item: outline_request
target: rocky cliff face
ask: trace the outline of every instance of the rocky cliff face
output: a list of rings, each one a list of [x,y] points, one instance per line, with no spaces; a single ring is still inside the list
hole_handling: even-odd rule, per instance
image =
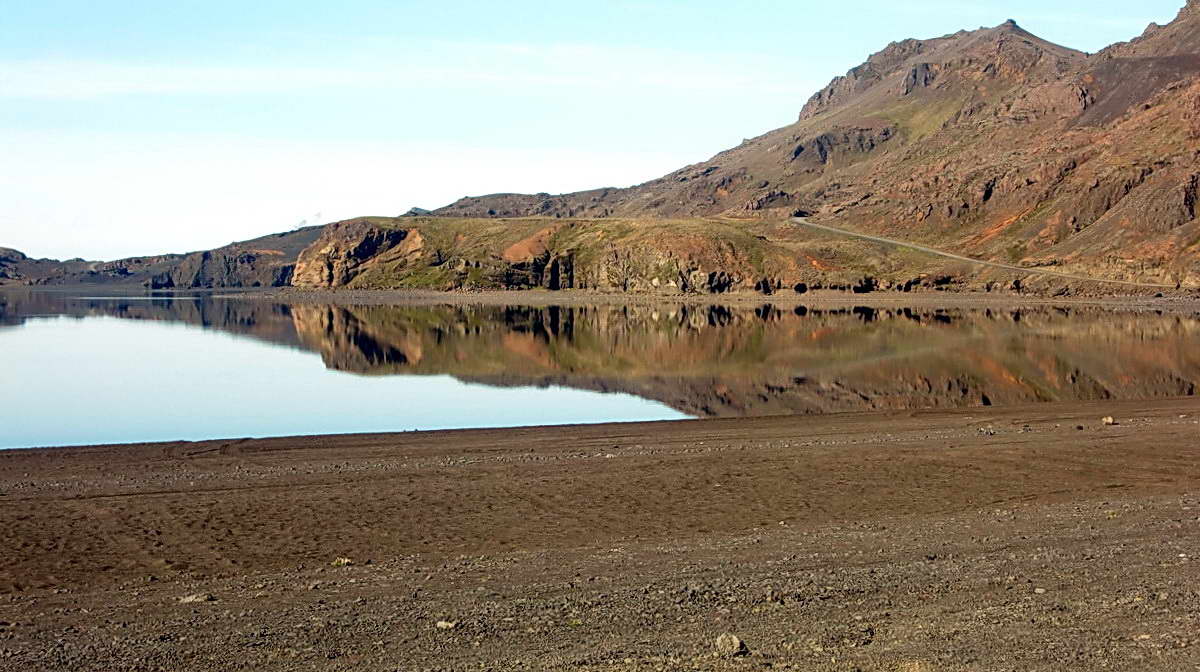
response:
[[[26,255],[16,250],[8,248],[0,248],[0,285],[9,282],[14,282],[22,278],[22,274],[18,267],[20,265],[28,259]]]
[[[96,262],[89,262],[79,259],[64,261],[48,259],[35,259],[19,251],[9,248],[0,248],[0,287],[6,287],[43,284],[52,284],[56,279],[69,276],[80,277],[95,274]]]
[[[501,289],[578,289],[663,295],[798,292],[827,289],[858,293],[879,291],[964,290],[1061,296],[1111,294],[1112,285],[1002,269],[982,269],[972,264],[919,254],[896,254],[892,247],[860,240],[813,237],[808,229],[794,224],[709,218],[702,219],[546,218],[488,219],[407,216],[399,218],[362,218],[328,225],[319,239],[299,256],[293,279],[294,286],[317,289],[423,289],[446,290]]]
[[[559,195],[499,195],[463,199],[434,213],[454,217],[736,217],[775,221],[802,210],[832,225],[916,241],[987,259],[1120,279],[1200,284],[1200,223],[1196,221],[1192,186],[1200,168],[1200,9],[1191,1],[1169,26],[1151,26],[1141,37],[1091,56],[1038,39],[1011,21],[996,27],[892,44],[813,95],[795,123],[750,140],[711,159],[639,186]]]
[[[367,218],[335,223],[326,226],[317,240],[300,254],[292,281],[295,286],[327,288],[350,286],[357,277],[373,270],[423,256],[424,246],[420,231],[414,228],[395,228],[380,226]]]
[[[821,276],[784,242],[753,234],[735,223],[717,221],[627,220],[622,219],[590,220],[536,218],[483,221],[472,219],[408,217],[358,219],[329,225],[318,240],[299,257],[293,281],[296,286],[314,288],[417,288],[448,289],[493,288],[599,289],[612,291],[717,293],[753,289],[767,293],[809,282]]]

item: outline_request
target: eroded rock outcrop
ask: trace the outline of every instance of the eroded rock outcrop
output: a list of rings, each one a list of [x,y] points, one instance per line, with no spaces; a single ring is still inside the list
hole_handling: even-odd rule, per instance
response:
[[[425,288],[445,290],[479,288],[528,289],[583,289],[663,293],[720,293],[743,290],[770,293],[803,280],[808,267],[783,244],[749,234],[737,225],[721,222],[663,222],[659,221],[539,219],[501,220],[494,225],[468,219],[406,217],[357,219],[329,225],[319,239],[300,255],[292,281],[295,286],[313,288]]]
[[[22,276],[16,265],[27,260],[27,256],[16,250],[9,248],[0,248],[0,283],[14,282],[20,279]]]
[[[299,255],[291,283],[303,287],[329,288],[349,286],[355,278],[371,267],[397,260],[397,256],[419,254],[424,246],[419,233],[409,229],[378,226],[370,220],[362,219],[330,224],[323,231],[319,239]]]

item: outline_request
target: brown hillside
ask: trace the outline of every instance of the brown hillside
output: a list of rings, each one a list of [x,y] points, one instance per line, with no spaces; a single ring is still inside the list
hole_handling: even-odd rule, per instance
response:
[[[811,213],[826,224],[925,243],[987,259],[1036,266],[1054,266],[1107,277],[1157,281],[1200,280],[1200,228],[1195,219],[1196,188],[1200,178],[1200,5],[1190,1],[1172,24],[1148,28],[1144,35],[1091,56],[1041,40],[1010,21],[999,26],[924,40],[893,43],[814,95],[793,124],[653,181],[627,189],[603,189],[557,196],[504,194],[464,199],[436,211],[436,215],[462,217],[728,217],[780,220],[797,213]]]

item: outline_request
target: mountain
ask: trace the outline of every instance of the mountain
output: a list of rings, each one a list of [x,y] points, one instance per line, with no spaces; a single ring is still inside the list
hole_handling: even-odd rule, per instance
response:
[[[1083,54],[1040,41],[1010,22],[1001,26],[924,41],[912,40],[894,43],[812,96],[796,123],[749,140],[708,160],[631,189],[605,189],[558,196],[500,195],[463,199],[434,213],[459,216],[727,216],[786,217],[797,209],[820,210],[822,205],[840,205],[838,195],[873,177],[872,167],[882,159],[892,163],[915,151],[927,151],[946,142],[946,132],[969,126],[974,139],[984,127],[998,125],[989,117],[1026,89],[1055,79],[1086,61]]]
[[[465,198],[431,212],[415,208],[402,217],[354,219],[208,252],[109,262],[41,263],[0,252],[0,282],[121,281],[156,287],[245,286],[291,284],[304,287],[571,288],[658,292],[839,288],[863,291],[933,287],[1049,293],[1159,291],[1159,286],[1200,285],[1200,224],[1196,217],[1200,182],[1200,0],[1190,0],[1173,22],[1091,55],[1044,41],[1012,22],[936,38],[895,42],[811,96],[794,123],[645,184],[565,194],[501,194]],[[846,231],[936,248],[953,258],[846,235]],[[1079,277],[1159,285],[1125,286],[1079,281]],[[796,215],[842,234],[791,221]]]
[[[629,189],[603,189],[554,196],[505,194],[467,198],[435,211],[435,215],[461,217],[717,217],[780,221],[795,213],[812,214],[822,223],[924,243],[972,256],[1032,266],[1066,266],[1101,277],[1196,280],[1200,226],[1196,221],[1196,193],[1200,178],[1200,79],[1200,3],[1191,0],[1169,26],[1151,25],[1142,36],[1091,56],[1041,40],[1010,20],[999,26],[932,39],[895,42],[813,95],[793,124],[749,140],[710,159]]]

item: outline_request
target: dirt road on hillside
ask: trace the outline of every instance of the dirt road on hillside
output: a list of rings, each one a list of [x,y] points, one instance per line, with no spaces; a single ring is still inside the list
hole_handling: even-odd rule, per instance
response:
[[[791,221],[802,226],[823,232],[912,249],[920,252],[976,265],[1023,273],[1031,275],[1043,275],[1071,280],[1090,282],[1129,287],[1171,290],[1177,290],[1176,285],[1170,285],[1091,277],[1065,273],[1039,268],[1032,268],[998,262],[977,259],[940,250],[923,245],[902,240],[883,237],[848,230],[812,222],[802,217],[794,217]]]

